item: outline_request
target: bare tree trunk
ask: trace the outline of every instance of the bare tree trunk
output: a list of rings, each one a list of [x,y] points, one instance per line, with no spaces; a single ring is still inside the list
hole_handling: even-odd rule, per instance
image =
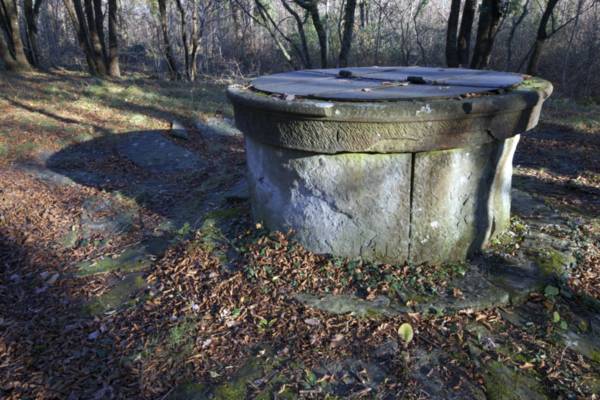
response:
[[[327,68],[328,50],[328,43],[327,33],[325,29],[321,20],[318,8],[318,0],[294,0],[295,3],[309,12],[319,41],[320,51],[320,56],[321,68]]]
[[[458,47],[457,38],[458,27],[460,12],[461,0],[452,0],[451,5],[447,28],[446,39],[446,62],[448,67],[458,67],[459,65]]]
[[[108,54],[108,72],[111,77],[120,77],[121,75],[119,59],[119,53],[118,38],[119,32],[118,7],[117,0],[108,0],[108,15],[109,13],[108,28],[109,43]]]
[[[90,74],[94,75],[98,75],[98,70],[93,57],[93,53],[90,41],[86,22],[81,0],[63,0],[63,3],[75,30],[77,34],[78,41],[81,48],[84,52]]]
[[[104,31],[104,15],[102,9],[102,0],[93,0],[94,12],[95,29],[96,31],[101,45],[102,53],[106,66],[108,63],[108,52],[106,46]]]
[[[344,20],[344,26],[340,52],[339,57],[339,61],[338,63],[340,67],[348,67],[348,56],[350,52],[352,41],[353,31],[355,18],[356,0],[347,0],[346,3],[343,20]]]
[[[527,68],[527,73],[533,75],[537,74],[538,67],[542,52],[549,37],[547,30],[547,25],[551,17],[555,7],[558,3],[559,0],[549,0],[542,16],[538,29],[536,39],[529,61]]]
[[[517,19],[513,21],[509,35],[507,39],[507,51],[506,70],[510,70],[512,62],[513,50],[512,46],[516,32],[516,31],[521,24],[523,22],[529,11],[529,6],[530,0],[526,0],[521,13]]]
[[[366,27],[366,9],[365,11],[366,5],[364,0],[362,0],[359,4],[360,25],[360,28],[363,29]]]
[[[565,56],[564,56],[562,72],[561,81],[561,86],[566,88],[567,72],[567,68],[570,61],[571,51],[573,46],[573,42],[577,32],[579,26],[579,22],[582,8],[585,0],[578,0],[577,5],[576,14],[573,28],[569,37],[568,43]]]
[[[94,0],[84,0],[84,5],[90,44],[91,44],[92,56],[98,75],[103,76],[107,76],[107,70],[101,42],[98,34],[95,15],[94,14],[94,6],[92,2]]]
[[[167,17],[166,0],[158,0],[159,11],[160,17],[160,27],[161,25],[163,43],[165,55],[167,62],[171,79],[178,79],[179,75],[176,62],[173,54],[169,38],[169,31]]]
[[[316,3],[311,8],[310,12],[314,27],[317,33],[318,38],[320,47],[320,56],[321,68],[327,68],[327,48],[328,50],[327,41],[327,35],[326,31],[323,26]]]
[[[296,23],[297,29],[301,42],[302,56],[302,60],[304,67],[308,68],[312,68],[312,64],[304,27],[304,22],[298,13],[288,4],[286,0],[280,0],[286,10],[292,15]]]
[[[178,9],[180,16],[180,23],[181,39],[183,44],[184,50],[184,59],[185,71],[187,79],[191,81],[190,72],[190,58],[189,60],[190,52],[190,45],[188,40],[187,31],[187,26],[186,22],[187,20],[186,11],[182,2],[182,0],[176,0],[175,3]]]
[[[0,0],[0,8],[2,8],[0,19],[0,26],[6,35],[5,47],[8,52],[14,61],[15,62],[8,62],[7,67],[16,70],[26,71],[31,69],[31,65],[26,55],[23,43],[21,37],[21,33],[19,23],[19,12],[17,4],[17,0]]]
[[[190,62],[190,69],[189,76],[191,81],[195,81],[197,76],[197,60],[200,38],[201,33],[199,29],[199,25],[198,10],[197,0],[191,0],[192,4],[192,16],[191,37],[190,56],[189,55]]]
[[[35,3],[31,0],[24,0],[23,5],[25,19],[26,35],[28,43],[28,51],[30,63],[35,67],[39,67],[40,61],[37,36],[38,37],[37,20],[43,0],[36,0]]]
[[[474,20],[476,4],[477,4],[476,0],[465,0],[459,33],[457,49],[460,66],[468,66],[469,64],[472,29]]]
[[[502,0],[483,0],[481,7],[477,36],[471,67],[479,69],[486,68],[489,64],[495,36],[499,25],[502,14]]]
[[[16,71],[20,69],[18,64],[13,56],[10,52],[2,29],[0,29],[0,58],[3,62],[7,70],[12,71]]]

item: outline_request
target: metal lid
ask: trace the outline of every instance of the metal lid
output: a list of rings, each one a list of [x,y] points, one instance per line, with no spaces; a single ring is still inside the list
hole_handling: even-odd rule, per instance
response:
[[[402,67],[375,67],[366,67],[305,70],[288,72],[259,77],[252,82],[253,88],[267,93],[330,100],[356,101],[403,100],[431,98],[447,98],[476,93],[483,93],[512,87],[521,83],[524,79],[520,74],[483,70],[448,68]]]

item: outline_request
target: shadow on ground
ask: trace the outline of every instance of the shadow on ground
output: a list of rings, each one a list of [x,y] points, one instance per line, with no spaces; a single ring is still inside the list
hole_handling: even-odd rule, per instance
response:
[[[200,140],[182,143],[170,138],[165,131],[144,131],[105,136],[89,141],[69,146],[50,156],[46,162],[47,168],[59,175],[67,178],[78,184],[122,195],[135,201],[136,205],[161,216],[169,229],[179,229],[187,224],[191,228],[198,228],[207,213],[225,208],[245,200],[243,172],[243,154],[235,148],[240,145],[234,140],[208,142]]]
[[[27,398],[34,391],[46,398],[66,398],[76,393],[75,398],[111,398],[114,394],[111,385],[134,385],[137,378],[133,372],[113,355],[119,339],[104,333],[98,323],[89,317],[82,296],[68,283],[68,273],[51,265],[55,256],[37,246],[31,247],[24,244],[25,238],[13,237],[9,238],[0,231],[0,338],[0,398]]]

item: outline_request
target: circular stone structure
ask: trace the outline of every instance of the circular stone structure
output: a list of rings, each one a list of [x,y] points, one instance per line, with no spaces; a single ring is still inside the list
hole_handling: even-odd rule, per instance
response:
[[[478,70],[411,67],[366,67],[358,68],[309,70],[276,74],[255,79],[249,87],[234,86],[228,87],[228,96],[234,106],[236,125],[244,133],[253,217],[271,230],[294,231],[296,239],[311,251],[382,262],[444,262],[462,260],[482,249],[492,237],[509,225],[512,159],[521,133],[536,127],[543,102],[552,93],[552,85],[547,81],[517,74]]]

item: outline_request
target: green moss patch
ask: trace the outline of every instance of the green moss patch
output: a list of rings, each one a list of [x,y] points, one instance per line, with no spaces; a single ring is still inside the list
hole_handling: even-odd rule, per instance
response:
[[[146,282],[143,276],[137,272],[129,275],[116,284],[103,294],[86,305],[86,310],[91,316],[99,315],[107,311],[112,310],[131,303],[133,294],[134,294],[146,286]]]
[[[80,276],[86,276],[114,271],[129,272],[134,272],[143,270],[150,266],[152,259],[150,255],[148,254],[145,246],[140,246],[125,250],[124,252],[119,255],[111,257],[105,257],[98,260],[90,261],[86,261],[79,264],[77,275]]]
[[[538,250],[534,256],[534,260],[538,265],[542,273],[547,276],[555,276],[560,278],[567,273],[567,269],[573,261],[571,258],[556,250],[551,248],[545,248],[545,249]]]
[[[527,375],[511,369],[498,361],[493,361],[488,364],[484,374],[485,386],[488,400],[520,400],[524,399],[535,400],[544,400],[548,398],[540,382],[532,376]]]

